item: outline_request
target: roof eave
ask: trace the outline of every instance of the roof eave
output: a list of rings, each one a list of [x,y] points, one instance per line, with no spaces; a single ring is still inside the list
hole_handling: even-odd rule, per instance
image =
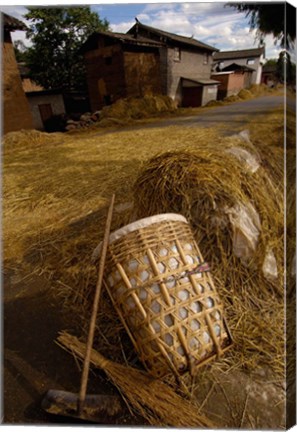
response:
[[[10,32],[19,30],[22,31],[26,31],[29,29],[28,28],[25,23],[3,12],[1,12],[1,16],[4,30],[5,30]]]
[[[153,32],[162,37],[165,37],[177,44],[189,46],[192,48],[194,47],[200,49],[207,50],[213,52],[219,51],[219,49],[203,43],[195,39],[191,40],[193,38],[188,38],[185,36],[180,36],[176,34],[171,33],[145,25],[139,22],[136,22],[127,32],[127,34],[131,34],[136,32],[134,31],[140,26],[143,28]],[[178,40],[178,38],[185,38],[185,40]]]

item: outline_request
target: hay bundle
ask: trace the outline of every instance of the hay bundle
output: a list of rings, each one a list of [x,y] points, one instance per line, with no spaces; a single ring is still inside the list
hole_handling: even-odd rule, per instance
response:
[[[243,89],[238,93],[238,97],[241,99],[245,99],[243,100],[249,99],[253,97],[252,93],[247,89]]]
[[[255,368],[260,358],[279,373],[283,373],[283,336],[282,332],[283,308],[283,290],[281,277],[283,268],[283,220],[282,193],[271,180],[265,170],[261,167],[253,174],[233,155],[209,145],[189,151],[163,153],[150,160],[136,181],[134,194],[137,214],[140,217],[167,212],[175,212],[183,214],[190,222],[195,232],[196,239],[204,257],[211,265],[212,271],[225,301],[235,340],[239,349],[234,361]],[[248,259],[243,259],[234,252],[234,228],[228,215],[228,209],[236,209],[238,205],[244,208],[253,208],[258,216],[260,223],[257,243]],[[278,277],[270,278],[265,272],[269,259],[277,262]]]
[[[17,147],[18,149],[22,148],[26,149],[34,147],[43,146],[50,144],[58,144],[62,142],[65,138],[64,134],[60,133],[47,133],[36,130],[21,130],[19,131],[8,132],[4,137],[3,142],[3,146],[5,151],[14,151]]]
[[[196,427],[214,427],[214,424],[199,412],[198,406],[179,395],[169,386],[164,383],[160,380],[154,379],[145,372],[131,367],[116,363],[106,359],[98,352],[93,349],[91,353],[91,363],[96,367],[104,370],[109,378],[123,395],[125,399],[135,410],[153,426]],[[79,341],[76,337],[64,332],[59,335],[58,340],[59,344],[65,349],[82,358],[84,357],[85,349],[85,344]]]
[[[269,89],[267,85],[265,84],[252,84],[249,88],[248,90],[254,95],[259,96],[264,94],[268,91],[269,93]]]
[[[124,99],[119,99],[113,104],[107,107],[104,107],[101,113],[101,119],[105,119],[109,118],[116,119],[138,119],[156,115],[161,113],[172,112],[176,110],[176,106],[174,102],[171,98],[167,96],[157,95],[145,95],[144,97],[140,97],[136,98],[131,97]]]
[[[206,105],[205,103],[204,107],[213,107],[220,106],[224,105],[224,102],[220,100],[210,100]]]
[[[227,103],[231,103],[240,101],[241,100],[238,95],[231,95],[229,96],[224,98],[223,101]]]

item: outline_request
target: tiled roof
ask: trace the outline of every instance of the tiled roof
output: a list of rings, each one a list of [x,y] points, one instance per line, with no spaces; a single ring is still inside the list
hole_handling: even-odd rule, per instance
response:
[[[25,24],[21,21],[11,16],[4,13],[1,13],[1,16],[2,20],[5,30],[11,31],[20,30],[27,30],[27,28]]]
[[[261,54],[265,55],[265,51],[264,47],[260,47],[262,48],[249,49],[245,50],[225,51],[216,52],[214,55],[214,59],[215,61],[220,60],[239,59],[239,58],[260,57]]]
[[[240,65],[236,63],[232,63],[232,64],[227,66],[223,68],[222,67],[222,71],[226,71],[241,70],[249,72],[253,72],[256,70],[252,68],[244,65]]]
[[[139,36],[137,38],[133,35],[124,33],[118,33],[106,31],[99,31],[92,34],[82,46],[80,49],[81,53],[97,48],[96,42],[100,36],[112,38],[117,40],[124,44],[131,44],[141,46],[152,46],[154,47],[163,45],[163,43],[154,40]]]
[[[172,33],[171,33],[158,29],[145,25],[139,22],[137,22],[132,28],[128,30],[127,34],[132,34],[137,33],[138,28],[141,28],[147,31],[155,34],[159,36],[164,39],[165,42],[166,38],[168,40],[176,42],[180,44],[184,44],[192,46],[198,48],[200,48],[211,51],[218,51],[218,49],[214,47],[201,42],[197,40],[192,37],[188,37],[182,36]]]

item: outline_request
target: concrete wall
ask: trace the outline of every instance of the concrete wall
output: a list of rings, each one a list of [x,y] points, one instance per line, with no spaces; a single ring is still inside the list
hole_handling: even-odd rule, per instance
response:
[[[187,49],[181,49],[179,62],[175,60],[175,52],[174,48],[168,48],[167,53],[167,95],[174,99],[180,106],[181,102],[180,78],[183,77],[195,80],[200,79],[210,79],[212,60],[211,52],[207,56],[207,62],[205,65],[204,63],[206,59],[206,55],[203,51],[199,52],[195,52]]]
[[[53,115],[57,115],[64,114],[65,110],[64,103],[62,95],[32,95],[28,96],[28,99],[33,118],[34,128],[39,130],[43,130],[44,128],[43,122],[40,114],[39,105],[50,104],[52,111]]]
[[[28,102],[23,89],[20,75],[15,56],[14,50],[9,32],[5,32],[2,44],[2,56],[3,78],[2,82],[3,108],[3,132],[4,134],[11,131],[16,131],[22,129],[33,129],[33,121]]]
[[[205,85],[203,89],[202,106],[204,106],[205,105],[212,100],[217,100],[218,85],[207,85],[206,87]]]

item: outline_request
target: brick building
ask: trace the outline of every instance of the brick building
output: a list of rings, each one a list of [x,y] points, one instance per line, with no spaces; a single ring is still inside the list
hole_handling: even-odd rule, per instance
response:
[[[2,66],[3,70],[2,89],[3,128],[2,133],[5,133],[22,129],[33,129],[33,121],[28,102],[23,89],[20,75],[11,38],[11,32],[17,30],[26,30],[26,26],[20,21],[4,13],[1,13],[1,26],[3,31],[2,50]]]
[[[232,64],[224,68],[219,72],[212,73],[211,77],[216,80],[220,82],[218,93],[218,100],[222,100],[226,97],[233,95],[237,95],[242,89],[251,87],[252,82],[252,78],[254,70],[246,66],[242,66],[235,63]]]
[[[135,97],[142,96],[147,93],[168,95],[180,105],[185,106],[198,106],[205,105],[209,100],[216,99],[218,82],[210,78],[212,63],[212,53],[218,49],[202,43],[192,38],[180,36],[159,30],[137,22],[126,34],[107,32],[97,32],[90,36],[82,48],[85,60],[91,109],[95,110],[111,103],[120,98],[131,96]]]

